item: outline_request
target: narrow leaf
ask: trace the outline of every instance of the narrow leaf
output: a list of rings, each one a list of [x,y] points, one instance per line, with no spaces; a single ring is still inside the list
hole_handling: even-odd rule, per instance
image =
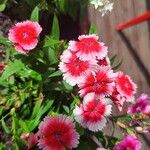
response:
[[[21,70],[24,66],[24,65],[20,60],[16,60],[13,62],[9,65],[8,65],[0,78],[0,82],[1,82],[9,77],[15,73],[16,73]]]
[[[31,14],[31,20],[37,22],[39,21],[39,8],[36,6],[33,10]]]
[[[59,23],[58,19],[56,15],[54,15],[52,29],[51,34],[55,39],[59,39],[60,36]]]
[[[5,132],[8,134],[10,133],[10,130],[7,126],[4,120],[4,118],[1,119],[2,126]]]

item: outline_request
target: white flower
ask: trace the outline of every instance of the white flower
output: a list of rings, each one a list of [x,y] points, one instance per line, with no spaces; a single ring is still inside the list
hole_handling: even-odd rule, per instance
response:
[[[90,3],[94,5],[94,6],[96,10],[99,6],[103,6],[103,2],[100,0],[91,0],[91,2]]]
[[[104,16],[107,12],[111,12],[111,11],[113,8],[113,2],[112,1],[114,0],[91,0],[90,2],[93,6],[94,4],[95,9],[96,9],[103,14],[101,15]]]

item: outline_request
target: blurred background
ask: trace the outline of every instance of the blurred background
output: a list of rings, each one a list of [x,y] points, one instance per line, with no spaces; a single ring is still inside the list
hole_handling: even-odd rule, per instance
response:
[[[91,7],[90,6],[89,13],[91,22],[95,25],[99,35],[102,40],[103,41],[107,44],[109,48],[109,52],[112,54],[117,54],[121,60],[121,58],[123,58],[123,62],[120,69],[121,70],[131,76],[138,86],[137,96],[138,95],[139,97],[139,94],[144,93],[150,94],[150,82],[145,77],[146,75],[142,69],[140,69],[138,64],[132,56],[128,47],[128,44],[123,40],[118,32],[116,32],[116,28],[118,24],[128,21],[139,15],[141,15],[147,11],[150,7],[150,1],[148,0],[115,0],[114,4],[114,8],[110,14],[102,17],[100,13],[96,11]],[[139,56],[143,64],[149,73],[150,75],[150,64],[149,66],[150,60],[150,25],[148,21],[139,24],[128,28],[123,30],[123,33],[126,37],[134,49],[134,50]],[[149,74],[148,76],[150,80]]]

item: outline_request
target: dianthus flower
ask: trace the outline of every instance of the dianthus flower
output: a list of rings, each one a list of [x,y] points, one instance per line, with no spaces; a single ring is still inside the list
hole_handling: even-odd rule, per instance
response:
[[[82,81],[87,73],[95,68],[97,64],[96,60],[92,60],[86,61],[81,60],[77,57],[75,53],[69,50],[65,50],[61,56],[61,61],[59,65],[59,68],[63,74],[64,80],[68,83],[73,86]]]
[[[42,30],[41,26],[36,22],[29,21],[25,21],[23,22],[22,22],[15,24],[16,25],[12,27],[9,31],[9,32],[8,36],[9,40],[13,42],[15,47],[17,51],[23,53],[27,53],[31,50],[35,48],[38,42],[38,37],[40,33]]]
[[[111,106],[108,99],[106,98],[100,99],[96,99],[96,98],[93,93],[89,93],[91,94],[88,94],[84,97],[83,104],[81,104],[78,106],[76,106],[73,112],[74,116],[75,116],[75,120],[79,123],[85,128],[87,128],[92,131],[96,132],[103,129],[105,127],[107,120],[106,122],[106,117],[110,115],[111,113]]]
[[[135,103],[136,104],[134,104],[128,108],[128,113],[143,113],[147,115],[150,115],[150,99],[146,94],[142,94],[137,100]]]
[[[39,138],[38,145],[40,149],[47,150],[65,150],[65,148],[70,148],[68,149],[76,148],[79,142],[79,135],[76,131],[75,129],[75,125],[73,123],[67,116],[61,115],[60,116],[46,117],[44,119],[41,123],[39,127],[39,134],[38,132]]]
[[[106,56],[108,52],[107,48],[104,44],[104,43],[98,41],[98,36],[97,36],[93,34],[91,35],[83,35],[79,36],[78,41],[70,41],[69,44],[69,49],[75,52],[76,52],[77,57],[78,57],[83,60],[90,60],[98,58],[98,59],[102,59]]]
[[[114,87],[114,83],[115,85],[114,81],[116,76],[116,74],[112,72],[114,71],[109,68],[111,67],[105,66],[100,66],[99,69],[94,72],[94,73],[92,72],[86,75],[84,79],[79,84],[80,91],[79,92],[81,97],[84,96],[89,93],[96,93],[94,94],[98,97],[102,97],[109,96],[112,94]]]
[[[134,95],[136,92],[137,85],[136,87],[136,85],[131,79],[128,75],[123,74],[123,72],[119,72],[115,82],[116,82],[116,88],[119,94],[127,99],[126,100],[126,101],[130,101],[133,100]]]
[[[127,136],[118,144],[112,149],[115,150],[140,150],[141,149],[141,145],[140,141],[135,138],[135,137],[129,135]]]

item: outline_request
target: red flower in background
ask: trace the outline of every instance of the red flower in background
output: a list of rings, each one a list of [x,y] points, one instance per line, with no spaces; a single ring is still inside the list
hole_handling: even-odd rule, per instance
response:
[[[136,85],[131,79],[128,75],[123,74],[123,72],[119,72],[117,77],[116,80],[116,88],[120,95],[126,98],[126,101],[130,101],[133,100],[134,95],[136,92],[137,85],[136,87]]]
[[[89,93],[91,94],[88,94],[84,97],[83,104],[79,105],[81,106],[76,106],[73,112],[75,117],[75,120],[81,124],[84,128],[87,128],[92,131],[96,132],[103,129],[105,127],[106,123],[107,122],[105,117],[110,115],[111,113],[111,106],[107,98],[100,99],[96,99],[96,98],[93,93]]]
[[[121,95],[120,94],[116,89],[115,87],[114,90],[112,94],[111,98],[114,104],[116,105],[120,112],[121,111],[122,111],[123,106],[125,101],[126,101],[126,98]]]
[[[70,148],[68,149],[76,148],[79,142],[79,134],[76,132],[75,127],[72,121],[67,117],[63,115],[59,116],[49,117],[45,117],[44,121],[42,122],[41,123],[39,127],[39,138],[38,145],[40,149],[47,150],[65,150],[65,148]]]
[[[98,70],[95,71],[97,72],[91,73],[90,73],[86,76],[85,76],[84,80],[80,83],[79,84],[80,91],[79,92],[82,97],[89,93],[96,93],[94,94],[98,97],[102,97],[109,96],[112,94],[114,87],[115,83],[114,83],[116,75],[110,68],[111,67],[104,66],[100,66]]]
[[[104,59],[102,58],[106,57],[108,50],[107,52],[107,47],[103,45],[105,44],[103,43],[98,41],[98,36],[97,36],[93,34],[91,35],[83,35],[79,36],[78,41],[70,41],[69,45],[69,49],[76,52],[77,57],[78,57],[84,60],[89,60],[98,58],[99,59]]]
[[[42,30],[41,26],[36,22],[29,21],[26,21],[22,22],[15,24],[16,25],[12,27],[9,31],[8,37],[10,41],[12,41],[14,43],[16,50],[22,53],[27,53],[31,50],[35,48],[38,42],[38,37],[40,33]]]
[[[2,73],[4,71],[5,67],[5,65],[4,64],[0,64],[0,73]]]
[[[110,66],[110,61],[108,57],[104,57],[106,58],[96,60],[98,61],[98,65],[101,66]]]
[[[69,84],[73,86],[82,81],[83,80],[85,75],[92,70],[93,70],[94,66],[98,65],[96,64],[96,60],[84,61],[79,59],[75,54],[76,53],[71,52],[70,50],[66,50],[66,52],[65,50],[61,56],[61,61],[59,65],[59,68],[63,74],[64,80],[69,83]]]

